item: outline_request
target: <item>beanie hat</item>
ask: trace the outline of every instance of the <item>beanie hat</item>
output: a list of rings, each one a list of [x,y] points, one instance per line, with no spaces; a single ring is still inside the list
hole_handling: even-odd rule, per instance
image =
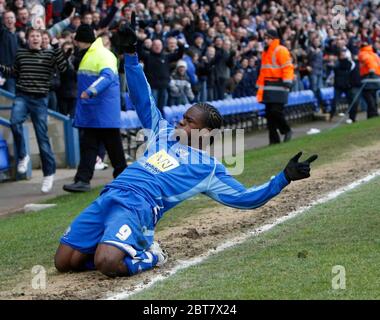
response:
[[[270,29],[266,31],[266,35],[270,38],[274,39],[278,39],[279,37],[279,36],[278,32],[274,29]]]
[[[179,60],[176,65],[176,68],[183,67],[185,67],[187,70],[187,65],[186,61],[182,60]]]
[[[87,43],[92,43],[96,40],[94,32],[91,26],[87,24],[83,24],[79,26],[76,32],[75,39],[77,41]]]
[[[204,39],[204,35],[203,34],[199,32],[195,32],[194,35],[194,40],[199,37],[202,37],[200,38]]]

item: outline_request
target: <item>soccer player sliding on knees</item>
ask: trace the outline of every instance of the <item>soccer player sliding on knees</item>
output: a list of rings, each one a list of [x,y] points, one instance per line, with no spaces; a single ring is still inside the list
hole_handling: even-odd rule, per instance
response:
[[[125,57],[125,70],[130,96],[140,120],[148,135],[147,147],[144,155],[127,168],[114,180],[104,188],[98,198],[75,219],[62,237],[55,256],[55,267],[62,272],[92,270],[96,269],[109,277],[122,276],[130,276],[157,266],[162,266],[167,260],[167,255],[154,240],[154,231],[158,222],[166,212],[185,200],[201,193],[227,206],[242,209],[253,209],[261,206],[277,195],[292,181],[310,177],[310,163],[317,159],[317,154],[300,163],[301,152],[292,158],[283,171],[261,186],[248,189],[228,174],[225,167],[212,156],[192,145],[191,135],[196,128],[206,135],[213,130],[221,128],[223,119],[217,109],[206,103],[197,103],[187,110],[182,119],[176,127],[171,126],[162,116],[155,104],[150,88],[136,54],[136,44],[137,40],[134,30],[128,26],[119,37]],[[179,141],[176,137],[184,134],[186,138]]]

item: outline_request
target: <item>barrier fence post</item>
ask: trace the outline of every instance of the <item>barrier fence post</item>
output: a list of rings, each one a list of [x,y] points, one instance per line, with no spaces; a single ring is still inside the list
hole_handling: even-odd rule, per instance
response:
[[[79,138],[78,129],[73,127],[71,119],[66,119],[64,123],[65,140],[66,148],[66,160],[68,167],[72,168],[76,168],[79,165],[80,157]]]

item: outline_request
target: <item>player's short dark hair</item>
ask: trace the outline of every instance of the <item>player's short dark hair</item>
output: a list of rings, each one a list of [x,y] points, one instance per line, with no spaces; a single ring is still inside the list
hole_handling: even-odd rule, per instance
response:
[[[219,111],[213,106],[207,103],[200,102],[202,103],[197,103],[193,106],[200,109],[204,112],[205,116],[205,125],[207,128],[214,129],[219,129],[222,127],[223,123],[223,118]]]

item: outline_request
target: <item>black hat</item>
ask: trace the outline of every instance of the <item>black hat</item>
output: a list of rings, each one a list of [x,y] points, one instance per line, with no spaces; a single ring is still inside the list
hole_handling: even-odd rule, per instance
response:
[[[274,39],[278,39],[279,37],[279,36],[278,32],[274,29],[270,29],[266,31],[266,35],[271,38]]]
[[[92,43],[96,40],[94,32],[91,26],[87,24],[83,24],[79,26],[76,32],[75,39],[76,41],[88,43]]]

